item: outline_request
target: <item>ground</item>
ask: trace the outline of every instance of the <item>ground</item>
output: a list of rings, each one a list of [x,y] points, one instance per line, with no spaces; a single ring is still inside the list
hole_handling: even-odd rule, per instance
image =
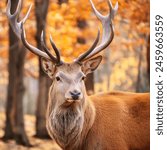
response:
[[[25,118],[25,124],[26,132],[28,135],[28,137],[30,141],[33,146],[33,147],[28,148],[23,146],[18,145],[12,140],[6,143],[1,140],[0,141],[0,150],[61,150],[53,140],[44,140],[38,139],[32,136],[35,134],[35,118],[34,116],[26,115]],[[0,136],[1,138],[4,134],[3,127],[4,129],[5,121],[5,117],[4,113],[0,112]]]

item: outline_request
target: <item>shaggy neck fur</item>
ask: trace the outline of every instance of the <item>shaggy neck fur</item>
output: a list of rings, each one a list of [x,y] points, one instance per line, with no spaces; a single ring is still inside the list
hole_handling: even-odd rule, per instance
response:
[[[50,98],[50,101],[48,105],[47,116],[48,120],[47,121],[47,128],[52,138],[55,139],[58,144],[65,150],[70,150],[79,149],[79,147],[82,147],[82,144],[86,137],[86,136],[94,121],[95,115],[95,111],[92,104],[90,106],[90,102],[87,96],[86,96],[84,100],[80,102],[75,102],[70,105],[71,106],[63,107],[65,106],[60,107],[56,107],[56,100]]]

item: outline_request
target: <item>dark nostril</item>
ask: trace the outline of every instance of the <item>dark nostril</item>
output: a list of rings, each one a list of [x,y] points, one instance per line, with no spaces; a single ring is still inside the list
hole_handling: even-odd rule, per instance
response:
[[[79,95],[82,93],[78,92],[73,91],[75,92],[71,92],[69,93],[73,96],[74,95],[80,96]]]
[[[79,97],[79,96],[81,93],[77,91],[73,91],[75,92],[70,92],[71,95],[73,100],[77,100]]]
[[[75,94],[79,96],[81,93],[79,92]]]

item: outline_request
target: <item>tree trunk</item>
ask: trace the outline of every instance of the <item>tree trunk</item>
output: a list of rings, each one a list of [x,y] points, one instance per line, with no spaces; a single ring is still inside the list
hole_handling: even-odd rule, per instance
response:
[[[49,86],[50,88],[51,81],[47,75],[43,72],[40,60],[40,57],[39,60],[39,92],[37,102],[36,119],[36,137],[41,138],[49,138],[49,136],[46,129],[46,116],[45,118],[46,113],[46,109],[48,98]],[[48,9],[49,1],[50,0],[35,0],[35,4],[36,8],[35,10],[36,20],[36,26],[37,30],[36,37],[37,47],[42,50],[40,39],[42,30],[45,30],[46,24],[46,18]]]
[[[143,48],[141,44],[141,47],[139,49],[139,58],[138,69],[138,73],[136,85],[136,92],[144,92],[149,91],[150,87],[149,86],[150,80],[149,82],[150,78],[150,46],[149,48],[150,44],[150,40],[148,36],[144,35],[141,37],[145,38],[146,41],[147,39],[146,50],[146,54],[144,57],[144,53],[142,51]],[[144,66],[145,64],[142,63],[143,60],[147,61],[146,62],[146,69],[144,69]]]
[[[3,139],[6,140],[11,139],[15,139],[18,144],[21,144],[26,146],[30,146],[30,144],[25,131],[24,126],[23,107],[24,83],[23,85],[24,64],[25,57],[26,51],[22,44],[19,41],[13,32],[10,26],[9,29],[9,63],[8,67],[9,75],[9,80],[7,97],[6,112],[6,120],[5,133]],[[12,1],[11,12],[13,13],[15,10],[17,6],[18,0],[14,0]]]
[[[148,36],[147,49],[147,71],[149,83],[150,83],[150,35]]]
[[[24,123],[23,108],[23,98],[25,89],[24,86],[23,82],[24,72],[24,64],[25,56],[26,52],[25,49],[22,44],[20,44],[18,49],[18,53],[16,65],[17,70],[16,75],[17,76],[12,79],[14,80],[14,78],[16,79],[15,82],[15,86],[14,93],[16,93],[15,95],[13,107],[16,109],[13,109],[12,115],[13,121],[13,129],[15,137],[16,142],[23,145],[30,146],[30,144],[26,135],[24,127]]]
[[[64,3],[68,3],[68,0],[58,0],[58,4],[60,5]]]
[[[139,54],[138,67],[138,72],[136,86],[136,92],[140,92],[142,87],[141,84],[141,70],[142,56],[142,48],[140,48],[138,54]]]

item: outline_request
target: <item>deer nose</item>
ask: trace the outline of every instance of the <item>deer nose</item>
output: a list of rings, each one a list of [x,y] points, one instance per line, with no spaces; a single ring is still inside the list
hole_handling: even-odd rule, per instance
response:
[[[78,100],[80,95],[81,95],[81,93],[75,90],[72,92],[70,92],[71,96],[73,100]]]

